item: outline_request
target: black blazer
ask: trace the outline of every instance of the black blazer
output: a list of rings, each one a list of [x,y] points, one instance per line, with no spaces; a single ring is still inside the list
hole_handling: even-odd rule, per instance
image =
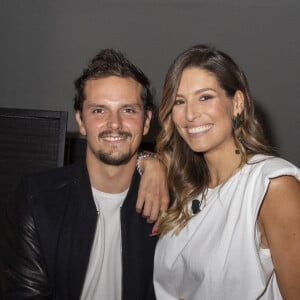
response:
[[[62,299],[75,300],[80,298],[95,232],[97,219],[97,213],[93,198],[87,169],[85,164],[76,164],[30,176],[24,178],[16,191],[15,195],[8,203],[3,225],[2,248],[2,262],[1,279],[4,299]],[[155,246],[157,239],[149,236],[153,225],[147,223],[145,219],[135,211],[135,206],[140,178],[139,174],[135,171],[127,196],[121,209],[122,253],[123,270],[122,279],[122,300],[140,300],[155,299],[153,285],[153,260]]]

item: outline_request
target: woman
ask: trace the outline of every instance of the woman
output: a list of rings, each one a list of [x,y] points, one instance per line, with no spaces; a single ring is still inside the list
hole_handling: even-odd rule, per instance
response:
[[[255,116],[253,103],[245,76],[236,64],[227,54],[204,45],[198,45],[187,50],[177,57],[166,75],[159,115],[162,130],[158,138],[157,151],[167,169],[170,187],[176,200],[163,218],[160,225],[160,239],[156,249],[154,278],[157,300],[182,299],[213,299],[248,300],[259,299],[300,299],[300,170],[285,160],[275,157],[263,134],[262,128]]]

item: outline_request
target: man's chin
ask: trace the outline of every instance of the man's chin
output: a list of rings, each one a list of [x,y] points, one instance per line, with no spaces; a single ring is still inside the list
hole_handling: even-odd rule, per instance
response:
[[[99,152],[97,155],[98,159],[104,163],[110,165],[118,166],[121,165],[125,164],[129,161],[132,156],[131,153],[124,154],[122,155],[114,153],[115,154],[110,154]]]

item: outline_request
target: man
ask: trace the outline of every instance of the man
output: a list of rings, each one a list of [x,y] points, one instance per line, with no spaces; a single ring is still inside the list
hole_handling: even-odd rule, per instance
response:
[[[9,203],[3,238],[3,269],[2,280],[4,299],[107,299],[144,299],[155,299],[152,282],[153,258],[156,238],[151,236],[152,224],[147,223],[141,215],[136,213],[135,205],[137,201],[140,176],[136,169],[138,150],[143,136],[148,133],[153,109],[152,97],[149,79],[121,53],[110,48],[98,53],[75,83],[76,93],[74,104],[76,118],[81,134],[87,137],[86,163],[68,166],[25,178]],[[156,218],[158,206],[153,205],[152,219]],[[152,213],[146,213],[150,218]]]

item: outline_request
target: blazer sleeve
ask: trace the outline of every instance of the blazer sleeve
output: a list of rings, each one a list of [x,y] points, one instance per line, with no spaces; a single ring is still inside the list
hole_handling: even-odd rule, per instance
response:
[[[13,195],[6,204],[3,213],[2,223],[1,252],[1,286],[3,299],[50,299],[52,298],[49,280],[46,273],[45,264],[43,260],[33,217],[30,212],[31,200],[32,197],[28,190],[28,184],[24,178]]]

